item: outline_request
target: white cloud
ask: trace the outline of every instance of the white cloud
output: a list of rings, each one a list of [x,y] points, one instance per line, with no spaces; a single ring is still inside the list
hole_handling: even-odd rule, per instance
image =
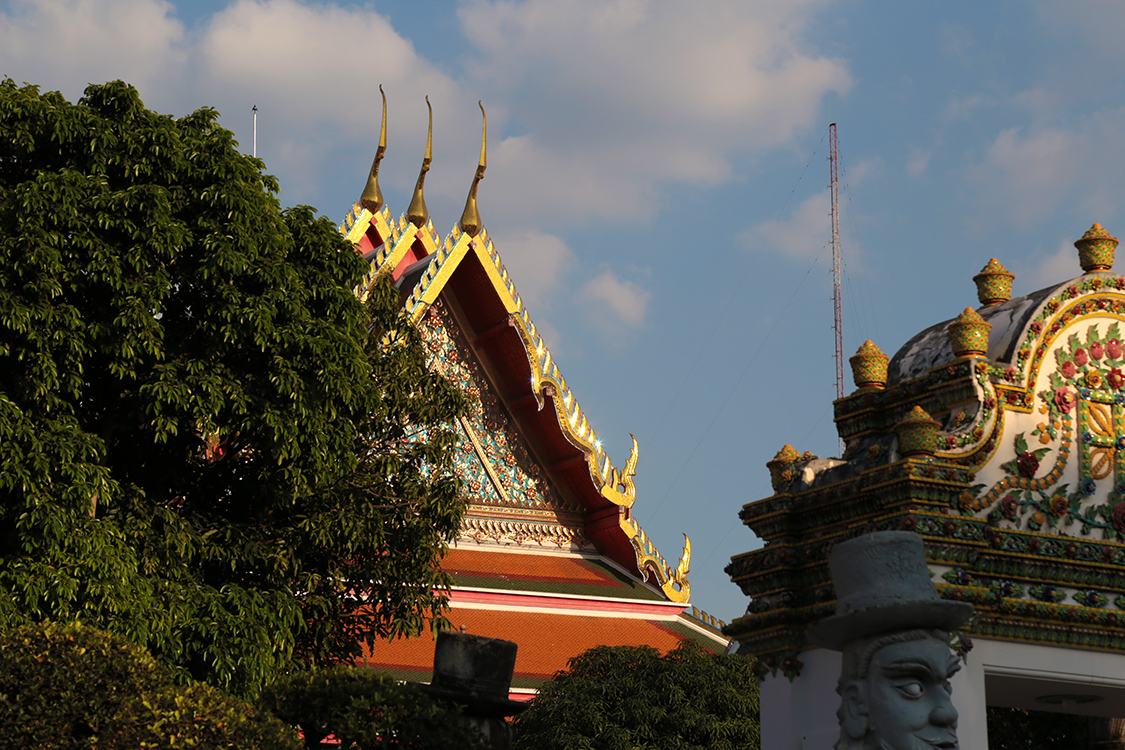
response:
[[[269,103],[281,117],[301,128],[330,121],[349,135],[369,139],[378,126],[381,101],[377,86],[382,83],[391,102],[389,127],[414,133],[425,128],[424,93],[437,105],[434,119],[451,118],[451,104],[466,101],[452,80],[415,52],[412,43],[401,36],[384,16],[365,8],[345,8],[335,5],[307,5],[291,0],[237,0],[212,18],[199,42],[201,85],[215,87],[220,83],[230,97],[257,97]],[[405,107],[403,101],[417,99],[415,106]]]
[[[700,3],[676,4],[643,0],[531,0],[520,3],[476,0],[459,11],[468,38],[476,45],[479,57],[468,66],[470,80],[487,87],[503,100],[522,103],[509,128],[517,137],[503,145],[514,180],[502,186],[503,197],[521,202],[523,214],[549,220],[553,213],[642,220],[654,215],[660,204],[660,188],[670,182],[716,186],[731,177],[731,155],[786,143],[797,131],[814,126],[825,94],[847,92],[852,81],[843,63],[811,52],[801,36],[816,2]],[[549,175],[529,185],[528,175]]]
[[[676,5],[656,0],[465,0],[458,17],[472,48],[442,68],[417,51],[408,34],[370,6],[279,0],[235,0],[213,15],[200,17],[189,33],[165,0],[13,0],[0,18],[0,72],[61,89],[73,100],[87,82],[121,77],[137,85],[149,107],[181,114],[203,105],[216,107],[249,151],[250,106],[258,105],[258,153],[282,180],[286,200],[314,200],[343,169],[355,166],[356,193],[374,148],[380,114],[379,82],[388,94],[388,151],[381,175],[394,212],[413,184],[425,143],[425,93],[434,105],[434,166],[425,183],[439,232],[454,222],[472,174],[480,132],[475,100],[482,97],[491,117],[490,171],[481,187],[481,209],[489,226],[544,226],[549,231],[574,230],[597,220],[646,221],[671,202],[667,192],[674,183],[715,187],[732,178],[734,158],[787,144],[799,132],[816,127],[825,95],[846,93],[853,83],[844,62],[817,52],[804,36],[814,14],[827,0],[709,1]]]
[[[985,213],[978,221],[991,223],[999,219],[1019,223],[1037,223],[1052,218],[1062,198],[1068,196],[1084,177],[1087,166],[1092,166],[1089,139],[1082,131],[1057,128],[1039,128],[1026,132],[1021,128],[1011,128],[1000,133],[989,148],[984,160],[969,171],[968,180],[977,187],[979,194],[978,204]]]
[[[637,327],[643,323],[648,304],[651,299],[651,292],[631,281],[619,279],[612,270],[606,269],[602,273],[586,282],[579,292],[579,299],[588,306],[591,319],[602,320],[607,312],[612,316],[614,322],[629,327]],[[619,327],[611,325],[611,330]]]
[[[744,245],[753,250],[759,249],[780,254],[793,259],[812,259],[822,255],[830,254],[831,232],[831,202],[829,193],[825,191],[806,198],[787,219],[766,221],[742,233],[739,238]]]
[[[927,169],[931,155],[929,151],[915,148],[911,150],[909,158],[906,164],[906,170],[908,175],[912,177],[917,177],[923,174]]]
[[[187,54],[181,45],[184,37],[184,26],[175,18],[172,4],[160,0],[12,0],[6,13],[0,11],[0,74],[24,82],[40,84],[44,90],[59,90],[69,99],[76,100],[88,84],[121,79],[133,84],[145,95],[176,84],[186,66]],[[149,98],[167,102],[170,96]]]
[[[869,178],[881,172],[884,165],[882,157],[876,157],[857,161],[849,167],[845,163],[843,159],[840,160],[840,180],[850,185],[860,185]]]
[[[562,239],[553,235],[534,230],[505,231],[501,234],[493,234],[491,237],[521,297],[528,308],[535,311],[549,309],[550,297],[559,286],[565,273],[575,264],[574,254]]]
[[[209,102],[225,112],[249,111],[251,104],[259,106],[259,152],[272,164],[282,159],[289,180],[314,181],[323,177],[329,153],[341,147],[354,153],[357,161],[368,164],[377,142],[382,103],[378,88],[381,83],[388,97],[388,154],[381,173],[385,181],[405,189],[415,180],[425,145],[427,111],[423,97],[428,94],[434,108],[435,164],[448,165],[450,152],[461,154],[466,165],[475,158],[474,140],[479,138],[479,125],[459,127],[466,113],[478,113],[474,102],[453,80],[416,52],[412,43],[397,32],[387,18],[368,8],[344,8],[337,5],[307,5],[291,0],[238,0],[211,18],[198,41],[198,88],[210,91]],[[427,180],[427,192],[464,193],[473,172],[468,165],[463,181],[453,186],[454,170],[436,168]]]
[[[1035,290],[1059,284],[1069,279],[1074,278],[1082,273],[1078,260],[1078,254],[1072,240],[1062,240],[1056,252],[1042,259],[1027,272],[1029,288]]]

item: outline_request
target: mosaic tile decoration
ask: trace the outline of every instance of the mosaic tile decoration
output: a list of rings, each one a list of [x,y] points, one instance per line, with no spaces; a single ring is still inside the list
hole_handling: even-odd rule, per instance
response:
[[[569,542],[582,535],[583,526],[580,509],[569,505],[555,492],[540,465],[535,461],[477,362],[464,336],[440,299],[417,325],[430,354],[433,367],[462,388],[471,399],[470,412],[460,423],[461,439],[456,450],[456,471],[465,484],[471,517],[483,511],[505,509],[501,520],[512,527],[511,542],[519,535],[530,541]],[[477,532],[487,530],[476,523]],[[569,527],[565,530],[549,528],[554,526]],[[540,539],[528,538],[527,532]]]

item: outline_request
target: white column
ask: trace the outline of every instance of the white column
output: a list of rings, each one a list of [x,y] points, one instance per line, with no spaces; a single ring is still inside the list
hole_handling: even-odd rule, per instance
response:
[[[960,748],[976,750],[988,750],[984,659],[980,655],[970,651],[960,670],[951,681],[953,690],[953,703],[959,714],[957,734]]]

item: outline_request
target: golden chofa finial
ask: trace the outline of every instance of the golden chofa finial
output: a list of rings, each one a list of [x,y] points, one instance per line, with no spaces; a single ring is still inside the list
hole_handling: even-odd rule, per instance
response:
[[[382,99],[382,123],[379,143],[366,185],[361,195],[360,206],[375,215],[384,205],[384,201],[378,181],[378,174],[380,163],[384,156],[386,150],[387,106],[385,94],[380,84],[379,89]]]
[[[426,101],[429,112],[429,124],[426,150],[415,190],[407,211],[407,219],[418,228],[424,227],[429,219],[428,209],[424,200],[423,189],[426,173],[429,169],[432,159],[432,108],[426,95]]]
[[[482,223],[477,204],[477,191],[479,182],[483,178],[487,165],[486,155],[487,133],[487,118],[482,102],[477,100],[482,113],[482,142],[480,159],[475,174],[459,224],[461,231],[475,238],[482,228]]]

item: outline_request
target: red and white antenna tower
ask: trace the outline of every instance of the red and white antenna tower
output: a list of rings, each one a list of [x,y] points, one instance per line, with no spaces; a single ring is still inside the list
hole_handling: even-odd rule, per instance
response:
[[[837,164],[838,159],[837,148],[837,134],[836,123],[829,125],[831,180],[830,184],[831,202],[831,225],[832,237],[834,328],[835,340],[836,398],[843,398],[844,394],[841,294],[841,255],[839,225],[838,185]]]

